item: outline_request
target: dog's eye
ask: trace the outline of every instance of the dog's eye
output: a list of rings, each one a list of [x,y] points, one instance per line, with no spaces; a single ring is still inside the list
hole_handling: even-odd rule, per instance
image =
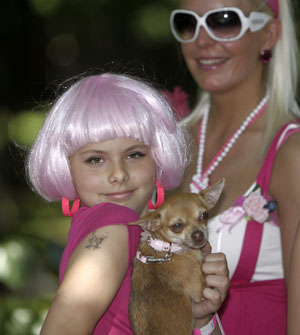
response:
[[[185,225],[182,223],[176,223],[174,224],[170,227],[173,232],[176,233],[181,233],[183,230]]]
[[[207,212],[202,212],[204,213],[200,213],[199,218],[199,220],[204,221],[208,220],[209,216]]]

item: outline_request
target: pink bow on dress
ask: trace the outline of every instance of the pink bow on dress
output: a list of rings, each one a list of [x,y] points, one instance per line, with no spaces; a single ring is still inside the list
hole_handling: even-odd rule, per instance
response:
[[[222,223],[221,227],[217,230],[218,234],[224,227],[229,226],[229,232],[231,231],[233,227],[237,225],[242,219],[245,215],[246,213],[244,209],[240,206],[235,206],[230,208],[221,214],[220,219],[221,223]]]

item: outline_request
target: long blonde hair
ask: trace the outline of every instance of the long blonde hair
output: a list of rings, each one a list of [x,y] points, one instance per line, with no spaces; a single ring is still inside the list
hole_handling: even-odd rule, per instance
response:
[[[300,111],[296,99],[298,80],[298,46],[292,13],[290,0],[278,0],[279,4],[279,18],[282,23],[282,30],[281,35],[276,45],[273,50],[273,59],[266,67],[264,76],[266,83],[269,87],[270,95],[269,103],[267,111],[267,121],[265,135],[264,145],[262,149],[265,152],[269,144],[280,127],[288,121],[294,120],[300,117]],[[209,93],[202,91],[199,96],[198,102],[192,113],[181,122],[184,124],[189,125],[199,121],[203,112],[204,108],[209,102]],[[273,13],[265,1],[261,6],[261,0],[253,0],[260,9],[259,10],[271,14]]]

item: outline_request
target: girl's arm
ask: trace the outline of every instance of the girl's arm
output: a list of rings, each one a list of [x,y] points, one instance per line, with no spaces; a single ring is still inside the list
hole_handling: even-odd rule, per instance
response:
[[[42,335],[72,335],[91,334],[99,318],[103,315],[115,296],[125,275],[128,263],[128,233],[127,228],[123,225],[107,226],[94,231],[81,242],[74,251],[70,259],[62,282],[58,290],[47,316],[41,332]]]
[[[300,322],[299,318],[300,314],[300,291],[299,287],[300,279],[300,222],[299,222],[295,237],[291,256],[289,269],[288,284],[288,335],[296,335],[300,334]]]

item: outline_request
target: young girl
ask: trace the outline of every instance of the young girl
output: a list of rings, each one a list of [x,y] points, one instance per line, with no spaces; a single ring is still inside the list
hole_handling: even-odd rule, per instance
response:
[[[35,190],[48,201],[62,201],[64,213],[73,217],[71,226],[60,266],[60,285],[43,327],[42,334],[132,334],[128,318],[128,309],[132,263],[139,240],[140,228],[128,226],[127,223],[136,220],[147,211],[147,204],[157,184],[157,190],[170,189],[179,185],[188,161],[187,146],[183,130],[177,126],[169,106],[161,95],[147,84],[126,76],[113,74],[103,74],[88,77],[73,84],[57,101],[52,108],[30,152],[27,164],[29,178]],[[206,274],[210,274],[208,278],[207,301],[195,314],[205,320],[217,310],[225,296],[228,283],[225,256],[216,254],[206,259]],[[69,200],[73,200],[73,208],[69,208]],[[80,200],[82,206],[78,210]]]

